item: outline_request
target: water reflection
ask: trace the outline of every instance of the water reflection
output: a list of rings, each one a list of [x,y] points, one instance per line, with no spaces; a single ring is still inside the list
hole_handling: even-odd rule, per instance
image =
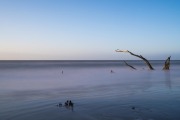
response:
[[[165,83],[168,88],[171,89],[172,85],[171,84],[171,75],[170,70],[166,70],[165,72],[164,70],[165,78]]]

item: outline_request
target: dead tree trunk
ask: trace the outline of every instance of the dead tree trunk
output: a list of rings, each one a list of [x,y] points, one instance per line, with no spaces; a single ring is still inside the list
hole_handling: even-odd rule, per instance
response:
[[[170,64],[170,60],[171,56],[169,56],[166,60],[164,64],[163,70],[169,70]]]
[[[146,63],[150,70],[154,70],[154,69],[148,60],[143,57],[144,56],[138,55],[137,55],[127,50],[116,50],[116,52],[127,52],[134,56],[135,56],[141,59]]]

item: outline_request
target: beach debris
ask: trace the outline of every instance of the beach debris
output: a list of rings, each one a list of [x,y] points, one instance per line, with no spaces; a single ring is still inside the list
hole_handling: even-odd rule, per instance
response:
[[[149,61],[141,55],[138,55],[131,52],[127,50],[121,50],[117,49],[116,52],[125,52],[130,54],[143,60],[144,62],[145,60],[145,62],[149,68],[150,70],[154,70],[154,69],[151,65]]]
[[[143,60],[149,68],[150,70],[154,70],[154,69],[148,60],[141,55],[138,55],[131,52],[127,50],[120,50],[118,49],[114,51],[119,52],[123,52],[128,53]],[[171,55],[170,58],[169,56],[165,62],[163,69],[164,70],[169,70],[170,65],[170,61]],[[134,67],[128,64],[124,61],[126,65],[132,68],[132,69],[136,69]]]
[[[67,107],[73,107],[74,103],[70,100],[67,100],[64,105]]]
[[[170,60],[171,56],[169,56],[166,60],[164,64],[163,70],[169,70],[170,64]]]
[[[68,109],[73,111],[74,110],[73,107],[74,109],[74,104],[71,100],[67,100],[64,104],[64,106]]]
[[[67,106],[69,105],[69,101],[67,100],[64,105]]]
[[[73,107],[74,105],[74,104],[71,100],[67,100],[64,104],[65,107]],[[55,106],[59,107],[63,107],[63,104],[61,103],[59,103]]]
[[[67,100],[64,104],[64,105],[61,103],[60,103],[55,106],[60,107],[64,107],[68,109],[73,111],[74,104],[71,100]]]
[[[69,106],[72,106],[73,108],[74,103],[70,102],[72,101],[70,99]]]
[[[110,73],[114,73],[113,69],[112,71],[111,69]]]
[[[60,103],[55,106],[59,107],[62,107],[62,103]]]

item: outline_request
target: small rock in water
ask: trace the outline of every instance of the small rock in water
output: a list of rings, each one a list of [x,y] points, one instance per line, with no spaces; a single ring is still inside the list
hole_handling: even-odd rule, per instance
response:
[[[67,100],[64,105],[67,106],[69,106],[69,101]]]
[[[62,105],[62,103],[59,103],[59,107],[63,106]]]
[[[62,107],[62,103],[60,103],[55,106],[59,107]]]
[[[73,107],[73,104],[70,99],[69,104],[69,106]]]
[[[67,100],[65,103],[65,106],[69,107],[73,107],[73,103],[74,104],[71,100]]]

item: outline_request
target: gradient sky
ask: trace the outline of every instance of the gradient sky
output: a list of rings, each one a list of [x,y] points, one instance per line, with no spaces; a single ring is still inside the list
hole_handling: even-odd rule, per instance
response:
[[[170,54],[174,60],[180,59],[180,0],[0,0],[0,60],[57,60],[113,60],[136,59],[136,58],[128,54],[122,53],[116,53],[115,50],[118,49],[129,50],[137,54],[141,54],[148,59],[166,59]]]

